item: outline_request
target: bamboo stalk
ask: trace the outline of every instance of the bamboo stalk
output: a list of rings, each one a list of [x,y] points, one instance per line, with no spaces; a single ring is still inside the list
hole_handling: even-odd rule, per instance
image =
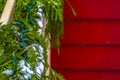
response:
[[[9,23],[13,9],[15,4],[15,0],[7,0],[6,4],[2,13],[0,20],[1,23],[2,21],[2,24],[6,24]]]
[[[50,74],[50,70],[51,64],[50,66],[51,62],[51,49],[50,38],[50,34],[46,39],[46,43],[48,44],[47,49],[48,61],[49,67],[46,73],[46,75],[49,75]],[[45,35],[45,29],[48,22],[44,17],[43,23],[43,27],[44,27],[43,31],[43,35]],[[48,79],[47,78],[47,80],[48,80]]]

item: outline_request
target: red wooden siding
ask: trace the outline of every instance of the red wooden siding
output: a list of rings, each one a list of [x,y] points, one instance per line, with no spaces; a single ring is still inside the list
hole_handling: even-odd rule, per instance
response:
[[[70,43],[74,44],[72,43],[79,44],[89,44],[87,43],[92,44],[117,44],[119,43],[120,45],[120,36],[119,38],[120,32],[120,21],[106,21],[108,22],[104,21],[65,21],[65,29],[64,40],[63,38],[62,43],[67,43],[72,44]]]
[[[70,9],[66,3],[65,2],[64,13],[64,28],[65,26],[64,33],[64,38],[61,40],[60,55],[57,55],[57,51],[54,49],[52,49],[52,56],[51,61],[52,67],[62,74],[65,78],[67,80],[120,80],[120,0],[69,0],[75,9],[77,13],[77,16],[73,16],[73,15]]]
[[[84,46],[85,47],[71,46],[73,47],[62,46],[61,49],[61,53],[58,57],[55,53],[53,54],[56,60],[54,60],[54,64],[53,64],[55,68],[60,68],[64,69],[63,68],[67,69],[68,67],[68,69],[71,68],[71,69],[76,68],[74,69],[78,68],[76,69],[83,68],[88,68],[86,69],[90,68],[105,69],[103,68],[108,69],[120,69],[120,63],[119,65],[120,59],[120,48],[118,47],[99,47],[93,46],[95,47],[87,46],[88,47]]]
[[[75,17],[73,15],[71,12],[71,11],[68,5],[66,3],[65,6],[65,12],[64,17],[66,18],[101,18],[99,19],[103,18],[107,18],[111,19],[115,18],[119,19],[120,17],[120,10],[119,12],[120,6],[120,1],[118,0],[69,0],[73,6],[77,13],[77,16]]]

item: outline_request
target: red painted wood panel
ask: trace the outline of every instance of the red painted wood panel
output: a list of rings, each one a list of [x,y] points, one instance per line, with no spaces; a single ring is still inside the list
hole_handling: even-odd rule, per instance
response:
[[[65,26],[64,33],[64,37],[61,41],[60,54],[59,56],[57,52],[55,49],[52,49],[51,64],[51,66],[59,72],[64,76],[66,80],[120,80],[120,32],[120,0],[69,0],[70,2],[73,6],[76,11],[77,15],[78,16],[74,16],[71,11],[68,5],[65,2],[64,13],[64,28]]]
[[[77,15],[76,17],[74,16],[73,15],[71,11],[71,10],[67,4],[65,4],[65,11],[64,9],[65,13],[64,14],[65,18],[72,18],[70,17],[74,18],[120,18],[120,0],[69,0],[70,4],[71,3],[75,10],[77,14]]]
[[[52,56],[52,67],[57,68],[70,68],[74,69],[85,68],[90,69],[88,68],[94,69],[92,68],[99,69],[120,69],[120,47],[74,47],[76,46],[70,47],[62,46],[60,49],[60,55],[57,54],[57,51],[53,50],[52,49],[52,54],[55,56]]]
[[[81,21],[78,21],[74,22],[65,22],[64,34],[64,38],[60,41],[63,43],[70,43],[81,44],[79,43],[84,44],[89,44],[87,43],[92,44],[90,43],[95,44],[120,44],[120,21],[114,22],[116,21],[111,22],[113,21],[109,22],[108,20],[108,22],[100,21],[83,21],[79,22]]]
[[[65,79],[68,80],[120,80],[120,73],[102,73],[104,72],[100,73],[96,72],[94,73],[90,72],[86,73],[87,72],[78,73],[74,73],[71,72],[67,73],[62,73],[60,74],[65,75]],[[68,77],[68,75],[69,75],[69,76]]]

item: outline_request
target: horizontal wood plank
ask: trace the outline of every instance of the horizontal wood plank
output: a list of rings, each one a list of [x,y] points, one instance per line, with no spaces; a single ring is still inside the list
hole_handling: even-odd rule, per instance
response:
[[[113,21],[109,22],[108,20],[108,22],[102,21],[74,21],[76,22],[72,21],[65,21],[64,33],[64,37],[61,41],[61,43],[72,44],[70,43],[75,44],[120,44],[120,22],[118,21]]]
[[[103,73],[101,72],[102,73],[94,72],[96,73],[92,72],[85,73],[87,72],[82,73],[84,72],[80,73],[82,72],[76,73],[71,72],[67,73],[61,72],[61,73],[65,78],[67,80],[120,80],[120,73],[112,73],[106,72],[108,73]]]
[[[70,17],[75,18],[120,18],[120,10],[119,10],[120,8],[119,3],[120,5],[120,1],[118,0],[78,0],[72,1],[74,0],[69,0],[70,4],[71,3],[77,14],[77,16],[75,16],[73,15],[71,10],[67,4],[65,4],[64,11],[64,17],[67,18],[72,18]]]
[[[61,46],[60,51],[60,55],[58,55],[56,50],[53,49],[52,52],[52,58],[51,56],[52,63],[52,67],[57,68],[74,68],[72,69],[76,68],[74,69],[85,68],[90,69],[90,68],[94,69],[93,68],[97,69],[95,68],[100,69],[120,69],[120,62],[119,64],[120,58],[120,47],[77,47],[79,46],[75,47],[76,46],[72,47]]]

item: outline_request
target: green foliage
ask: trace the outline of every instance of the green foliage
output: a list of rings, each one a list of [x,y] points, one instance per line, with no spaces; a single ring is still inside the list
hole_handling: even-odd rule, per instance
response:
[[[57,73],[55,70],[51,69],[50,74],[50,80],[54,80],[54,78],[60,80],[64,80],[64,77],[60,75],[62,74]]]
[[[63,0],[43,0],[45,1],[41,0],[40,1],[40,3],[45,4],[43,5],[46,5],[41,7],[43,11],[48,22],[45,32],[45,33],[47,37],[50,33],[51,37],[51,43],[52,47],[59,47],[60,45],[59,39],[62,35],[63,37],[63,14],[62,16],[63,12]]]
[[[3,10],[6,2],[6,0],[0,0],[0,17],[1,15]]]
[[[28,62],[31,67],[32,71],[34,71],[34,73],[31,78],[31,80],[47,80],[45,79],[52,80],[56,80],[57,77],[60,80],[64,80],[64,78],[54,71],[55,70],[50,69],[51,72],[50,75],[46,75],[46,71],[48,70],[49,66],[47,60],[48,56],[47,55],[47,49],[48,45],[46,41],[46,39],[50,33],[51,37],[50,41],[53,47],[59,47],[60,45],[59,39],[63,34],[63,14],[62,16],[63,10],[63,0],[16,0],[15,9],[13,13],[13,18],[11,23],[6,25],[1,25],[0,28],[0,69],[0,80],[21,80],[20,76],[24,75],[20,73],[21,68],[20,67],[18,64],[19,61],[24,59],[27,65]],[[44,16],[48,22],[45,30],[45,34],[39,34],[38,29],[40,28],[37,23],[36,19],[38,18],[37,11],[38,13],[38,4],[39,2],[39,7],[42,9]],[[44,71],[41,75],[39,74],[35,71],[35,67],[37,66],[38,62],[42,62],[44,65]],[[42,60],[36,57],[41,56],[39,50],[39,46],[40,44],[43,48],[43,60]],[[14,74],[10,75],[6,75],[2,72],[6,70],[13,70]],[[5,3],[6,0],[0,0],[0,4]],[[33,49],[32,44],[36,44],[35,48],[36,50]],[[4,4],[0,9],[0,11],[2,11],[4,6]],[[28,30],[27,32],[23,33],[24,30]],[[28,39],[27,41],[23,41],[23,39]],[[23,34],[19,36],[18,33],[19,33]],[[25,78],[24,80],[26,80]]]

